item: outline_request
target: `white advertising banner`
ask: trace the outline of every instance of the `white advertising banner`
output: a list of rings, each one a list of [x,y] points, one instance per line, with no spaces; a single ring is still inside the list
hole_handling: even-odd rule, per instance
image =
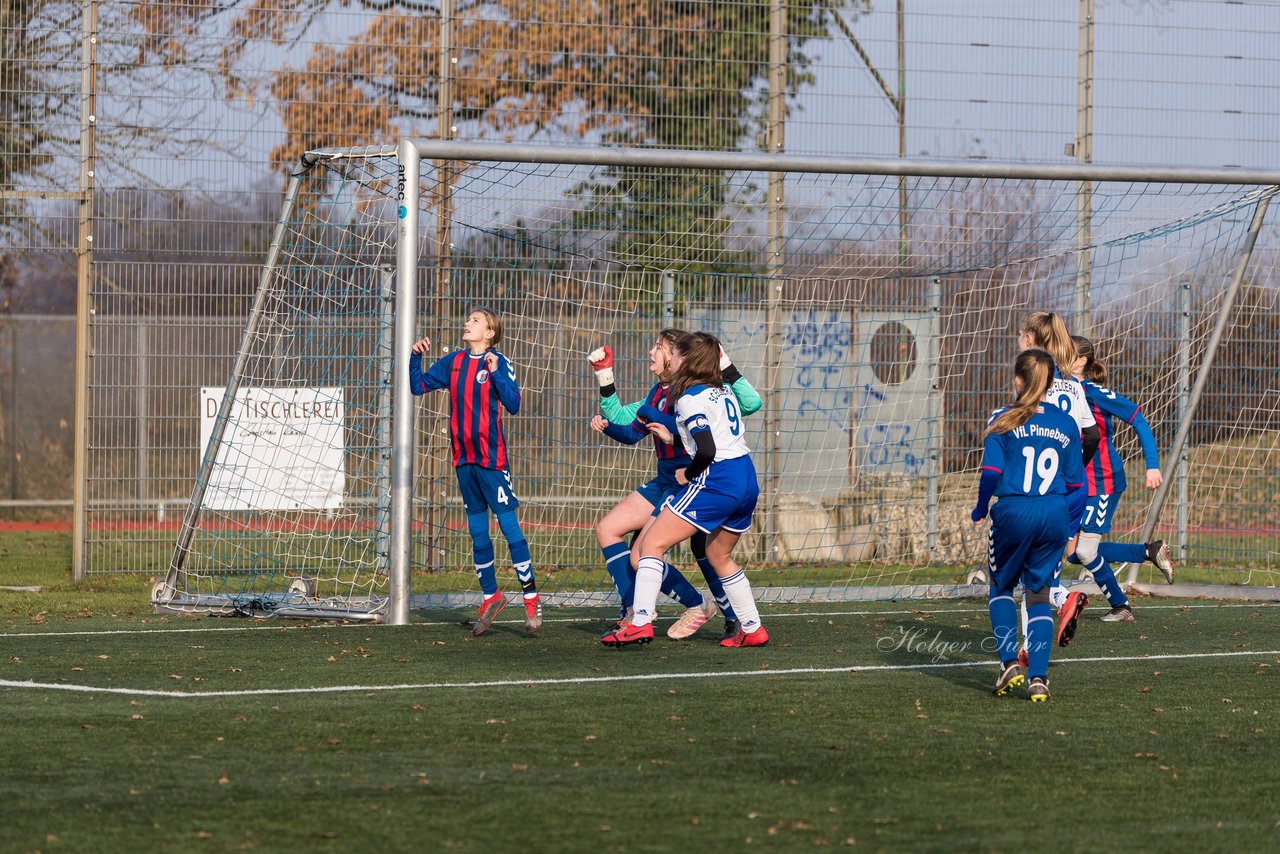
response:
[[[204,508],[225,511],[256,510],[323,510],[341,507],[345,484],[344,392],[342,388],[285,388],[251,387],[238,390],[205,495]],[[207,449],[226,388],[201,387],[200,396],[201,447]]]

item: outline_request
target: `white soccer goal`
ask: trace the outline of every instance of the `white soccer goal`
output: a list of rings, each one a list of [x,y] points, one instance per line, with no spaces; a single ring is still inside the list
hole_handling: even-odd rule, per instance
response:
[[[1179,594],[1266,595],[1280,577],[1274,473],[1280,468],[1278,234],[1266,216],[1280,173],[829,158],[403,141],[398,147],[315,151],[292,179],[233,374],[225,387],[201,391],[207,445],[167,576],[154,587],[155,605],[163,609],[407,621],[411,608],[475,603],[469,539],[448,458],[443,396],[410,397],[405,359],[410,342],[427,333],[443,352],[458,347],[461,322],[477,304],[497,309],[525,396],[522,412],[505,420],[521,514],[548,603],[604,603],[612,595],[591,524],[652,473],[653,450],[618,446],[587,428],[599,397],[584,354],[606,342],[618,352],[617,381],[623,401],[638,400],[650,387],[646,351],[661,327],[713,331],[766,404],[747,424],[763,487],[755,529],[738,548],[759,596],[766,601],[977,595],[986,533],[969,522],[986,414],[1007,400],[1017,325],[1033,309],[1060,311],[1074,332],[1094,338],[1120,392],[1140,403],[1159,440],[1167,486],[1153,495],[1141,488],[1142,461],[1131,431],[1119,427],[1131,479],[1112,538],[1166,539],[1179,563]],[[1162,591],[1154,568],[1133,566],[1128,580],[1142,590]]]

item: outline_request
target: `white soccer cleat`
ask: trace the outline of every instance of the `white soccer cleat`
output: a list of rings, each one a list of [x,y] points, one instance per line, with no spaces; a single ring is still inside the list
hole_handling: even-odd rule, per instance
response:
[[[672,639],[679,640],[687,638],[693,635],[717,613],[717,608],[713,598],[706,596],[702,605],[687,609],[667,630],[667,636]]]

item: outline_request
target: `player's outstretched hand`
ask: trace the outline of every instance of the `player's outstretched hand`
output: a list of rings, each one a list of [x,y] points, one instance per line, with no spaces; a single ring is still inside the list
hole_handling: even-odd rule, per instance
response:
[[[1162,485],[1163,481],[1161,470],[1156,468],[1146,470],[1145,483],[1146,488],[1151,489],[1155,489]]]
[[[611,347],[605,345],[589,353],[587,358],[596,375],[599,386],[604,388],[614,383],[613,361],[614,355]]]
[[[674,437],[666,426],[658,422],[649,422],[646,425],[650,433],[658,438],[663,442],[667,444],[674,444]]]
[[[430,338],[424,337],[413,343],[411,347],[411,351],[420,355],[425,355],[429,353],[431,344],[430,343]]]
[[[599,433],[603,433],[609,422],[604,418],[598,415],[596,415],[591,418],[590,425],[591,429]]]

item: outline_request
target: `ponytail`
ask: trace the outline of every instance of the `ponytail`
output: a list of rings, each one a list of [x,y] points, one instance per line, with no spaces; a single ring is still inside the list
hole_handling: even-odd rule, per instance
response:
[[[1050,353],[1063,375],[1070,375],[1071,368],[1078,356],[1075,345],[1060,315],[1052,312],[1039,311],[1029,314],[1020,331],[1031,335],[1035,346],[1043,349]]]
[[[1053,381],[1054,365],[1053,357],[1046,351],[1038,349],[1029,349],[1020,353],[1015,362],[1015,377],[1021,380],[1021,386],[1016,403],[997,417],[987,429],[987,434],[1005,433],[1024,424],[1039,412],[1039,408]]]

